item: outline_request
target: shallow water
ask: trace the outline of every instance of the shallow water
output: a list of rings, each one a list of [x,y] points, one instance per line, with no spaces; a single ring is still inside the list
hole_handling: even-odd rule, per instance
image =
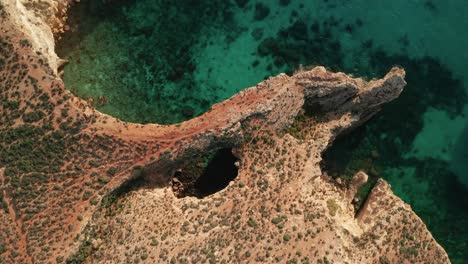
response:
[[[468,186],[466,142],[468,138],[467,101],[467,87],[468,35],[465,30],[468,26],[468,2],[460,0],[446,1],[399,0],[387,1],[353,0],[297,0],[245,1],[197,0],[185,1],[119,0],[106,4],[96,1],[83,1],[73,12],[72,29],[58,46],[58,54],[70,60],[63,79],[70,90],[83,98],[94,98],[95,108],[127,121],[146,123],[174,123],[183,121],[207,111],[211,105],[229,97],[244,88],[254,85],[266,77],[283,72],[291,72],[300,65],[324,65],[334,70],[339,70],[370,78],[381,77],[394,65],[403,65],[407,72],[408,86],[399,99],[385,107],[383,111],[366,125],[336,143],[327,154],[327,170],[342,175],[363,167],[376,177],[382,177],[391,183],[396,194],[411,205],[449,254],[454,263],[468,262]]]

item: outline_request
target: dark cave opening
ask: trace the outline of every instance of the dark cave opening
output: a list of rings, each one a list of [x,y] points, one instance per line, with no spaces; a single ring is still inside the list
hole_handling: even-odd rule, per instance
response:
[[[236,165],[238,159],[232,152],[232,148],[224,148],[197,157],[193,159],[185,166],[177,171],[176,172],[172,181],[172,187],[178,198],[189,196],[193,196],[199,198],[203,198],[213,194],[222,190],[228,186],[230,182],[236,178],[238,174],[238,169]]]
[[[206,196],[217,192],[225,188],[230,182],[236,178],[238,173],[238,168],[234,165],[237,159],[232,153],[231,149],[221,149],[216,153],[214,157],[208,165],[205,171],[198,179],[195,183],[194,187],[198,190],[201,195]]]

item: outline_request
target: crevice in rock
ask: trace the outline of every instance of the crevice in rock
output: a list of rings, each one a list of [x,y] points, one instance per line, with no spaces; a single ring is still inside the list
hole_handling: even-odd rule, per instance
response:
[[[378,178],[374,177],[373,177],[360,187],[359,188],[352,201],[352,203],[354,207],[355,219],[363,209],[374,187],[376,186]]]

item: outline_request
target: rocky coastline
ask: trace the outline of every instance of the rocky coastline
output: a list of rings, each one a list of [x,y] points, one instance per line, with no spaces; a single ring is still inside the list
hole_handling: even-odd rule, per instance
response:
[[[393,194],[388,183],[380,179],[365,199],[362,207],[355,208],[353,201],[357,191],[367,178],[364,172],[356,174],[350,183],[338,181],[328,176],[320,167],[322,154],[336,137],[360,125],[376,114],[387,103],[397,98],[406,84],[404,68],[392,68],[383,79],[368,81],[341,73],[333,73],[322,67],[299,70],[291,76],[283,74],[270,78],[215,105],[205,114],[177,125],[137,124],[124,122],[95,110],[90,103],[71,94],[60,79],[59,69],[62,62],[54,52],[55,39],[65,28],[66,10],[71,1],[8,0],[1,4],[0,73],[0,203],[2,207],[0,211],[0,263],[119,263],[137,260],[146,263],[168,262],[195,263],[208,261],[231,263],[306,261],[325,263],[450,263],[448,256],[409,205]],[[227,148],[236,158],[237,177],[222,190],[203,198],[191,196],[180,198],[173,185],[189,186],[189,180],[202,176],[194,173],[185,181],[176,172],[190,171],[191,160],[204,159],[207,153]]]

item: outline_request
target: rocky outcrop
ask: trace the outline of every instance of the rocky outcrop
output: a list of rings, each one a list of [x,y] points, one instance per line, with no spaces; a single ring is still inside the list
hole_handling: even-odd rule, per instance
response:
[[[39,56],[43,56],[45,61],[56,74],[59,66],[59,59],[55,52],[55,44],[54,35],[58,36],[61,32],[62,34],[66,28],[65,22],[67,17],[66,12],[73,1],[65,0],[60,1],[40,0],[7,0],[2,2],[6,11],[10,14],[9,18],[15,23],[25,36],[24,40],[27,40],[35,51],[39,53]]]
[[[3,225],[0,229],[1,260],[8,263],[48,263],[68,261],[98,263],[141,261],[150,263],[167,262],[218,262],[241,263],[263,262],[382,263],[407,262],[449,263],[448,257],[410,207],[393,194],[388,184],[380,180],[356,217],[350,193],[354,193],[364,178],[358,176],[351,189],[330,179],[320,168],[321,155],[337,135],[360,124],[376,113],[383,104],[396,98],[405,85],[403,68],[393,68],[383,79],[370,81],[338,73],[332,73],[321,67],[301,71],[292,76],[282,75],[267,80],[215,105],[206,114],[180,124],[167,126],[126,123],[96,111],[85,101],[75,97],[67,91],[56,73],[57,59],[53,50],[53,35],[35,2],[26,0],[6,4],[7,15],[1,17],[0,30],[8,37],[1,40],[3,65],[0,65],[0,139],[1,192],[5,207],[0,213]],[[187,165],[192,157],[218,148],[232,148],[238,159],[238,177],[223,190],[203,199],[191,197],[176,198],[170,185],[175,171]],[[140,180],[136,186],[127,186],[132,179]]]

